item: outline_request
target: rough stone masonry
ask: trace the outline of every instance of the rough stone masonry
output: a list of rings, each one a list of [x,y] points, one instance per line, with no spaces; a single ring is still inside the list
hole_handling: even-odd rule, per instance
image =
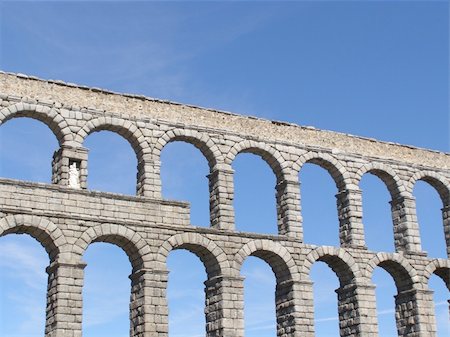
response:
[[[265,120],[132,95],[121,94],[55,81],[46,81],[24,75],[0,73],[0,125],[15,117],[30,117],[45,123],[57,137],[60,146],[52,160],[52,184],[33,183],[0,178],[0,235],[23,233],[31,235],[44,246],[50,257],[46,317],[46,337],[81,337],[82,330],[83,253],[92,242],[114,243],[126,252],[132,264],[130,304],[130,337],[168,337],[168,314],[166,294],[168,275],[165,259],[173,249],[186,249],[197,255],[204,264],[208,278],[205,283],[206,336],[242,337],[244,333],[243,310],[243,279],[240,274],[241,265],[248,256],[258,256],[270,265],[276,277],[276,305],[277,337],[314,337],[313,296],[309,269],[317,261],[326,262],[339,277],[338,301],[340,336],[378,337],[374,287],[370,280],[375,267],[384,268],[395,280],[398,293],[395,297],[398,335],[408,337],[431,337],[436,335],[433,301],[427,282],[434,272],[450,287],[450,263],[448,259],[431,259],[422,251],[412,191],[417,180],[424,180],[436,189],[442,200],[443,235],[450,255],[450,154],[273,121]],[[237,232],[234,225],[232,161],[242,151],[259,155],[270,165],[276,177],[276,196],[279,234],[275,236]],[[160,154],[165,145],[173,141],[184,141],[192,144],[200,150],[209,162],[210,228],[198,228],[190,223],[189,204],[161,199]],[[136,197],[89,191],[87,184],[88,151],[82,144],[90,133],[109,129],[129,141],[137,156]],[[336,196],[339,221],[340,247],[316,246],[303,243],[299,172],[304,163],[314,163],[326,169],[335,181],[338,191]],[[359,181],[366,172],[378,176],[386,185],[392,198],[391,204],[395,253],[369,251],[365,244],[361,196]]]

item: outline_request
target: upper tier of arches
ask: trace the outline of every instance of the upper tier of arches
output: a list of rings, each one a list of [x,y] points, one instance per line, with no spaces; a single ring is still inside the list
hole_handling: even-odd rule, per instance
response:
[[[183,141],[191,144],[198,148],[206,158],[211,170],[219,166],[229,168],[235,157],[240,153],[252,153],[260,156],[272,169],[278,180],[291,179],[296,176],[305,163],[313,163],[327,170],[335,182],[338,189],[357,189],[359,182],[364,174],[369,173],[376,175],[385,183],[392,196],[411,196],[415,184],[419,179],[428,183],[436,189],[440,196],[444,205],[449,204],[450,190],[449,177],[442,171],[438,170],[404,167],[403,163],[389,163],[372,158],[369,162],[360,159],[352,161],[348,156],[332,153],[325,149],[323,151],[307,150],[307,146],[284,145],[248,139],[241,135],[218,134],[215,130],[197,130],[184,127],[169,127],[159,123],[150,125],[134,120],[129,120],[118,117],[107,116],[99,117],[78,117],[74,112],[74,118],[65,118],[59,109],[39,105],[24,103],[17,103],[4,108],[0,112],[0,125],[13,118],[28,117],[39,121],[48,126],[55,136],[61,146],[82,147],[85,140],[89,134],[104,130],[115,132],[127,140],[139,159],[145,157],[150,163],[158,161],[162,150],[166,144],[175,141]]]
[[[202,131],[185,128],[171,128],[163,132],[159,131],[151,132],[145,124],[134,120],[129,120],[117,117],[91,117],[84,121],[81,117],[65,118],[58,109],[45,106],[25,103],[17,103],[0,110],[0,125],[13,118],[28,117],[39,121],[47,125],[54,134],[61,146],[66,145],[74,147],[82,147],[87,136],[92,133],[104,130],[115,132],[127,140],[139,159],[148,154],[148,161],[158,161],[162,150],[166,144],[175,141],[183,141],[191,144],[198,148],[206,158],[212,171],[216,166],[225,167],[230,167],[235,157],[240,153],[252,153],[258,155],[269,164],[278,180],[295,177],[305,163],[312,163],[318,165],[327,170],[335,182],[339,190],[357,188],[359,182],[364,174],[369,173],[376,175],[384,182],[392,195],[410,196],[417,180],[424,180],[436,189],[445,205],[449,203],[450,191],[449,178],[439,171],[427,169],[407,169],[393,163],[386,163],[382,160],[366,162],[360,160],[353,162],[347,157],[342,158],[325,150],[321,152],[312,150],[308,151],[301,147],[283,145],[281,152],[276,144],[248,139],[242,139],[241,135],[221,138],[214,130]],[[168,127],[155,124],[151,129],[165,129]]]

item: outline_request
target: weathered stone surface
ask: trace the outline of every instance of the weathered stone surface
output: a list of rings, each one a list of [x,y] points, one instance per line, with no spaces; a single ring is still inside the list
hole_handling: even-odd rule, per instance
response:
[[[309,273],[313,262],[324,261],[335,271],[341,284],[337,292],[341,336],[377,336],[375,297],[371,277],[375,267],[380,266],[392,274],[397,286],[396,306],[397,328],[400,336],[417,337],[435,336],[435,322],[428,282],[430,275],[435,273],[450,284],[450,263],[448,259],[429,259],[421,247],[412,191],[416,180],[425,180],[437,189],[443,203],[443,224],[449,255],[450,248],[450,154],[442,153],[310,128],[252,118],[132,95],[122,95],[100,90],[2,73],[0,77],[0,125],[15,117],[25,116],[43,121],[55,134],[61,146],[52,159],[52,184],[40,184],[0,178],[0,236],[12,233],[29,233],[42,244],[50,255],[46,337],[81,337],[82,319],[83,253],[92,242],[101,241],[113,243],[125,250],[132,264],[130,312],[131,336],[168,336],[168,313],[166,299],[167,274],[166,258],[173,249],[186,249],[201,257],[207,272],[205,307],[207,336],[242,337],[244,332],[243,313],[243,281],[239,270],[247,256],[257,256],[269,263],[276,276],[277,336],[314,337],[313,293]],[[234,194],[232,162],[241,151],[260,155],[271,167],[277,179],[275,197],[277,202],[279,236],[235,232],[233,202]],[[189,204],[161,199],[160,154],[165,145],[176,140],[188,142],[199,148],[209,162],[210,228],[195,227],[189,222]],[[110,129],[129,140],[138,158],[136,196],[88,191],[88,151],[83,146],[84,140],[91,132]],[[319,247],[303,243],[303,235],[298,174],[303,164],[310,162],[326,169],[336,182],[340,247]],[[359,181],[369,171],[385,181],[390,193],[396,253],[371,252],[365,246],[361,196]],[[70,165],[78,170],[79,188],[70,188]]]

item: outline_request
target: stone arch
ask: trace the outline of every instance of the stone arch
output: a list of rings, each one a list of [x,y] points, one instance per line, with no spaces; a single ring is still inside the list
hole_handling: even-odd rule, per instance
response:
[[[46,106],[26,103],[16,103],[0,110],[0,125],[5,123],[9,120],[14,118],[25,117],[31,118],[39,121],[48,126],[58,140],[59,145],[61,145],[72,140],[73,136],[67,122],[57,109]]]
[[[450,290],[450,264],[449,260],[439,259],[435,259],[430,262],[429,262],[425,268],[424,273],[425,282],[427,285],[432,274],[434,274],[441,278],[444,282],[447,288]]]
[[[100,242],[110,243],[116,245],[125,251],[129,259],[133,269],[133,272],[143,268],[148,268],[151,260],[151,253],[150,248],[146,241],[136,232],[129,228],[121,225],[113,224],[102,224],[86,229],[74,244],[73,251],[81,257],[91,243]]]
[[[351,185],[351,181],[349,179],[350,176],[345,167],[342,163],[332,156],[326,153],[309,152],[299,157],[299,158],[294,164],[293,168],[298,174],[305,163],[311,163],[319,166],[327,171],[331,176],[335,182],[336,186],[339,191],[345,190],[347,188]]]
[[[166,261],[169,254],[172,250],[179,249],[185,249],[193,253],[203,262],[209,280],[213,277],[225,274],[229,274],[230,268],[227,256],[223,250],[213,241],[197,233],[185,233],[181,234],[176,234],[167,239],[160,247],[156,256],[156,262],[160,265],[158,269],[165,270],[166,268]]]
[[[370,173],[376,176],[382,180],[385,184],[390,194],[393,199],[397,196],[404,196],[406,189],[403,182],[399,177],[395,171],[389,165],[380,163],[366,163],[357,171],[356,175],[358,186],[364,174]]]
[[[234,160],[239,153],[249,153],[257,155],[261,157],[270,167],[274,173],[276,177],[277,181],[281,181],[285,174],[285,161],[281,153],[268,144],[251,140],[245,140],[235,144],[230,150],[227,155],[225,159],[225,164],[231,165]]]
[[[334,272],[338,278],[341,286],[351,283],[354,280],[358,280],[362,276],[357,264],[351,254],[341,248],[326,246],[328,247],[322,246],[311,251],[306,257],[303,265],[301,269],[301,275],[303,279],[309,279],[312,265],[318,261],[325,262]]]
[[[37,240],[44,248],[47,252],[51,261],[53,261],[59,257],[62,253],[67,252],[67,242],[66,238],[60,229],[51,221],[45,218],[32,215],[26,215],[19,214],[15,215],[9,215],[1,219],[0,220],[0,237],[9,234],[28,234]]]
[[[245,260],[248,256],[254,256],[262,259],[271,267],[276,277],[278,283],[280,283],[287,280],[298,279],[298,270],[294,260],[289,252],[285,247],[278,243],[267,239],[256,239],[258,240],[253,240],[247,243],[235,254],[234,261],[234,268],[235,272],[239,273]]]
[[[420,180],[427,182],[430,185],[436,190],[440,197],[444,206],[449,205],[450,203],[450,185],[448,181],[442,176],[441,176],[435,172],[431,171],[419,171],[414,174],[410,179],[407,184],[407,191],[412,195],[415,184]]]
[[[86,122],[86,123],[75,136],[75,142],[82,146],[85,140],[91,133],[105,130],[107,131],[111,131],[120,135],[128,141],[136,154],[138,161],[138,166],[145,154],[150,152],[149,146],[141,130],[132,122],[124,119],[113,117],[99,117]]]
[[[396,285],[397,291],[399,292],[412,289],[419,285],[419,277],[416,270],[412,267],[410,263],[404,258],[402,254],[396,253],[388,254],[390,253],[379,253],[371,259],[367,265],[366,270],[366,277],[370,280],[372,277],[374,269],[378,266],[382,268],[391,275]]]
[[[223,162],[223,158],[221,152],[218,147],[206,132],[199,132],[195,130],[179,129],[174,129],[166,132],[160,137],[158,138],[157,142],[154,146],[153,152],[155,159],[159,160],[163,149],[167,144],[172,142],[179,141],[185,142],[191,144],[201,151],[201,152],[205,157],[208,162],[208,164],[211,171],[217,163]]]

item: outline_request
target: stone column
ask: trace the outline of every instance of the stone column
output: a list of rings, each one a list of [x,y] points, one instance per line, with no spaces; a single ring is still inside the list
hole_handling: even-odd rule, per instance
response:
[[[276,305],[277,327],[277,336],[290,337],[314,337],[314,318],[313,295],[313,283],[309,281],[298,281],[288,280],[277,283],[276,290]]]
[[[62,145],[59,150],[54,153],[52,164],[52,183],[64,186],[69,186],[76,188],[87,189],[87,167],[88,149],[81,147],[73,147],[65,145]],[[73,183],[78,180],[78,186]]]
[[[45,337],[81,337],[82,333],[82,291],[84,276],[85,263],[63,263],[55,261],[51,263],[47,268],[48,280],[46,318]]]
[[[443,222],[444,232],[448,258],[450,258],[450,205],[447,205],[442,208],[442,212]]]
[[[397,324],[398,335],[402,337],[436,337],[436,326],[434,314],[434,306],[433,302],[432,291],[426,290],[411,289],[400,291],[395,297],[396,324]]]
[[[205,283],[205,295],[206,335],[209,337],[244,337],[244,321],[243,317],[244,309],[243,277],[233,277],[220,275],[208,279]]]
[[[301,243],[303,240],[303,234],[300,199],[300,184],[297,176],[293,177],[286,177],[282,180],[278,181],[276,187],[277,214],[278,222],[278,228],[279,234],[297,238]]]
[[[168,337],[168,308],[166,296],[166,292],[168,277],[168,271],[164,270],[153,270],[141,269],[130,274],[131,284],[130,315],[130,337]]]
[[[360,190],[343,190],[336,194],[338,215],[340,225],[339,228],[339,233],[341,246],[346,247],[365,248],[364,230],[362,220],[362,194]]]
[[[154,160],[151,154],[144,154],[139,158],[138,156],[137,173],[136,194],[139,196],[143,196],[147,197],[160,199],[162,196],[161,189],[160,166],[160,161]]]
[[[415,199],[411,197],[395,196],[390,203],[393,221],[394,237],[396,251],[400,252],[416,253],[421,252],[421,246],[420,235],[417,221]]]
[[[378,337],[377,322],[377,316],[375,304],[376,303],[375,290],[375,286],[371,285],[350,284],[337,288],[336,292],[338,295],[338,306],[340,333],[340,337]]]
[[[219,165],[216,165],[208,176],[209,180],[210,204],[210,217],[211,227],[218,229],[233,231],[235,228],[234,209],[233,205],[234,193],[234,187],[233,176],[234,172],[231,167],[223,167]]]

